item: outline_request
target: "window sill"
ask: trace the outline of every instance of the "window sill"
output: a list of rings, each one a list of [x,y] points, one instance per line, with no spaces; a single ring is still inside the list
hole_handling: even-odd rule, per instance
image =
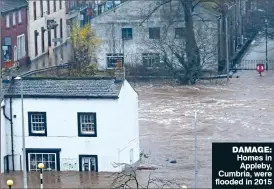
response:
[[[33,136],[42,137],[46,137],[47,135],[47,133],[29,133],[29,136]]]
[[[93,134],[86,134],[78,133],[78,137],[97,137],[97,133]]]

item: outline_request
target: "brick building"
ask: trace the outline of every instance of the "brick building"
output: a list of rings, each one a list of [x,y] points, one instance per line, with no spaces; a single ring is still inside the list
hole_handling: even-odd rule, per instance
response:
[[[3,66],[6,68],[12,67],[21,64],[27,63],[28,59],[28,45],[27,47],[28,35],[27,10],[28,4],[26,0],[2,0],[2,6],[1,15],[2,23],[1,27],[2,33],[2,48],[3,52],[2,56],[3,60]]]

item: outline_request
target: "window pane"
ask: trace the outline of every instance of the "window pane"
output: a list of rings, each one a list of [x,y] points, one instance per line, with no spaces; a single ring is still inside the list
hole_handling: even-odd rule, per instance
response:
[[[42,134],[45,130],[45,119],[44,114],[40,114],[36,113],[38,114],[32,114],[31,117],[32,132],[41,133],[42,131]]]
[[[43,154],[43,162],[44,162],[48,161],[48,154]]]
[[[56,170],[55,162],[50,162],[49,167],[50,168],[53,170]]]
[[[94,114],[83,114],[85,115],[81,115],[80,118],[81,131],[84,133],[88,133],[92,134],[95,133],[95,121],[94,123],[95,119]]]
[[[36,161],[42,162],[42,154],[37,154],[36,157]]]
[[[49,159],[47,160],[51,161],[55,161],[55,154],[49,154]]]
[[[36,170],[37,168],[36,163],[35,162],[31,162],[30,166],[30,170]]]
[[[50,163],[48,162],[44,162],[44,168],[45,170],[49,168],[50,168]]]

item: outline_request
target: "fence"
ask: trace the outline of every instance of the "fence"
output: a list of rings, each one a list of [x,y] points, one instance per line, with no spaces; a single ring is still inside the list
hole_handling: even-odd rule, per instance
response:
[[[257,66],[257,64],[264,64],[265,66],[265,70],[266,68],[266,60],[242,60],[237,64],[235,65],[235,69],[238,70],[256,70]],[[274,60],[268,60],[268,70],[274,70]]]

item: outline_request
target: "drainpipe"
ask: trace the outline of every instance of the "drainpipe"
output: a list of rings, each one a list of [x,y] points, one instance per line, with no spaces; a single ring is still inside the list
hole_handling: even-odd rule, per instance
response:
[[[5,106],[3,106],[3,114],[5,118],[9,121],[10,121],[11,133],[11,145],[12,161],[13,171],[15,171],[14,166],[14,147],[13,132],[13,126],[12,111],[12,98],[10,98],[10,118],[6,115]]]

